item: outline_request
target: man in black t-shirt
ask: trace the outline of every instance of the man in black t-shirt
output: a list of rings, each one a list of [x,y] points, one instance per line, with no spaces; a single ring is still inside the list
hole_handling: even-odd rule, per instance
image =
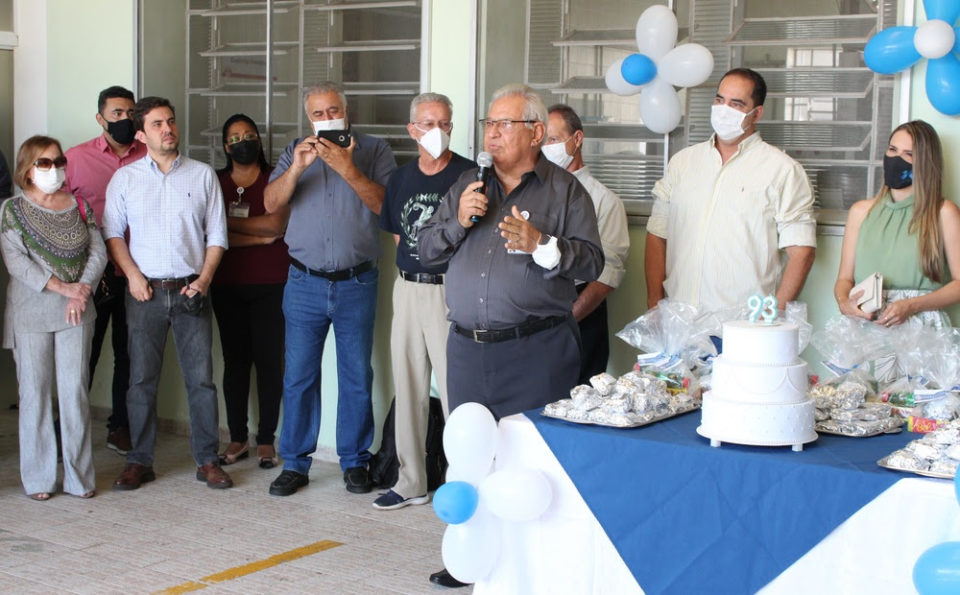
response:
[[[464,171],[476,167],[476,163],[448,150],[453,105],[445,95],[425,92],[412,100],[408,129],[409,136],[418,143],[419,156],[394,172],[388,182],[380,215],[380,228],[393,234],[397,245],[397,266],[400,272],[393,289],[393,317],[391,331],[391,357],[396,396],[395,438],[400,467],[397,484],[373,503],[375,508],[389,510],[428,502],[425,460],[425,442],[428,424],[431,370],[435,373],[445,416],[448,412],[446,388],[446,344],[449,326],[446,316],[444,281],[446,266],[428,267],[421,264],[418,254],[418,233],[420,228],[436,211],[448,189]]]

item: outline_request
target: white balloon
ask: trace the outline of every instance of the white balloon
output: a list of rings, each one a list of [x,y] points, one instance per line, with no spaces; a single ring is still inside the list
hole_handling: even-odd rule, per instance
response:
[[[705,47],[699,44],[688,43],[676,47],[667,53],[658,64],[658,70],[659,76],[672,85],[680,87],[692,87],[700,84],[707,80],[713,70],[714,62],[711,52]]]
[[[476,485],[489,472],[496,450],[498,435],[497,424],[493,416],[487,408],[477,403],[463,403],[451,413],[445,425],[443,437],[444,453],[450,465],[456,468],[461,480]]]
[[[678,25],[675,14],[665,5],[658,4],[649,7],[642,13],[637,22],[636,29],[636,39],[639,52],[646,55],[656,62],[673,48],[677,41]]]
[[[539,518],[549,506],[552,499],[552,489],[549,482],[542,472],[531,468],[513,467],[494,472],[484,479],[479,488],[480,497],[485,506],[495,515],[507,521],[529,521]]]
[[[491,572],[499,557],[501,546],[501,522],[490,514],[481,503],[472,517],[462,524],[448,525],[442,538],[442,559],[445,567],[452,576],[465,583],[475,583],[486,578]]]
[[[951,51],[956,40],[956,34],[951,25],[942,20],[934,19],[917,26],[914,38],[914,46],[918,53],[929,59],[936,59],[941,58]]]
[[[608,89],[615,94],[623,96],[633,95],[640,92],[643,88],[643,86],[632,85],[625,80],[622,75],[621,70],[623,59],[617,59],[610,67],[605,75],[605,82]]]
[[[640,97],[640,114],[644,125],[653,132],[663,134],[670,132],[679,124],[681,117],[681,108],[679,96],[672,86],[662,79],[658,79],[645,88]]]
[[[483,479],[492,471],[493,465],[491,460],[491,464],[482,474],[478,475],[475,471],[472,475],[468,476],[463,473],[461,473],[460,468],[454,465],[449,465],[445,473],[445,482],[460,481],[466,482],[478,488]]]

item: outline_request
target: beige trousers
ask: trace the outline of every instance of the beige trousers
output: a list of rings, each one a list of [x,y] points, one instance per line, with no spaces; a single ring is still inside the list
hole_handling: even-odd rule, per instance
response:
[[[427,433],[432,370],[435,375],[445,417],[448,413],[446,386],[446,343],[449,330],[444,285],[409,282],[398,276],[393,289],[393,316],[391,328],[391,359],[396,396],[395,427],[395,440],[400,467],[398,480],[393,490],[404,498],[418,497],[427,493],[427,481],[425,463],[425,442]]]

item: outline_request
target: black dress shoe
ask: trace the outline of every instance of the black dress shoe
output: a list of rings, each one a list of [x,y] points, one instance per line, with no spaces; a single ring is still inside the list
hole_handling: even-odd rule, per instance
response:
[[[283,470],[279,476],[270,484],[269,493],[276,496],[288,496],[293,494],[301,487],[308,485],[309,479],[307,475],[290,470]]]
[[[445,568],[440,571],[431,574],[429,578],[430,582],[448,588],[458,588],[468,586],[470,583],[465,583],[458,580],[454,577]]]
[[[372,489],[372,485],[367,468],[363,466],[348,468],[344,473],[344,479],[347,491],[354,493],[369,493]]]

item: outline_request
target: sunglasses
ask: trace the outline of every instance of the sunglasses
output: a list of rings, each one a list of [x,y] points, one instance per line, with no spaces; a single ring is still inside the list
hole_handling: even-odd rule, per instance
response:
[[[65,167],[67,163],[66,157],[62,155],[54,159],[42,157],[36,160],[33,165],[40,171],[47,171],[54,167],[59,169]]]

